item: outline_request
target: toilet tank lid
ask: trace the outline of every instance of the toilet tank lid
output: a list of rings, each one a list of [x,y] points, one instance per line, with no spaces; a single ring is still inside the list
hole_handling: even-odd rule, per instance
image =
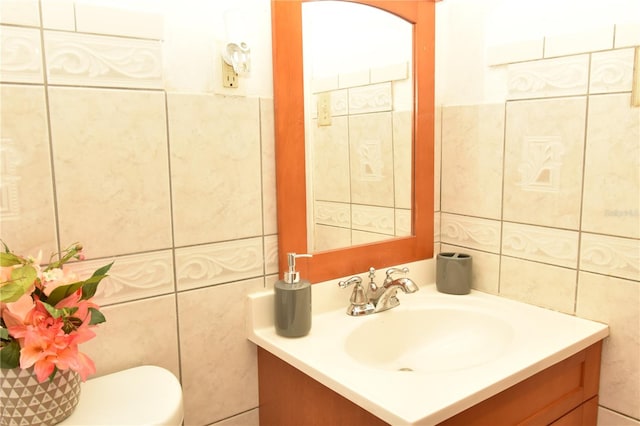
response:
[[[168,370],[158,366],[146,365],[124,370],[92,379],[82,384],[81,390],[80,401],[72,415],[60,424],[65,425],[111,425],[116,424],[139,425],[181,425],[183,418],[183,408],[182,389],[175,375]]]

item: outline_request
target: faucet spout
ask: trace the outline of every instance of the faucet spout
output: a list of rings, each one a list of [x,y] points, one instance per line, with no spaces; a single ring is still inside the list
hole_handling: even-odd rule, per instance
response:
[[[419,290],[419,288],[414,281],[406,277],[394,279],[395,280],[390,279],[386,280],[381,288],[382,292],[378,299],[374,302],[375,308],[375,312],[381,312],[396,307],[400,303],[396,295],[399,288],[404,293],[414,293]]]
[[[392,281],[387,288],[396,287],[403,291],[403,293],[414,293],[420,289],[410,278],[404,277],[403,278],[399,278]]]

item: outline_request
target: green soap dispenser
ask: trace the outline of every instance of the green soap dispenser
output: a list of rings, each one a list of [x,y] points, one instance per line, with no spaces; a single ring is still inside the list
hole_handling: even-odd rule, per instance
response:
[[[276,282],[274,290],[275,290],[274,304],[275,310],[275,327],[278,334],[285,337],[302,337],[309,333],[311,326],[311,285],[308,280],[300,279],[300,274],[295,269],[296,258],[301,257],[313,257],[309,254],[304,254],[288,253],[288,266],[289,270],[284,274],[284,279]]]

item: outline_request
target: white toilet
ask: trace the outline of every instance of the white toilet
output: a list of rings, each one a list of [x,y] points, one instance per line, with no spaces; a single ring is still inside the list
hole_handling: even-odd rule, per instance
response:
[[[158,366],[140,366],[88,380],[82,384],[79,403],[71,416],[64,420],[58,425],[74,426],[105,425],[155,425],[178,426],[182,424],[183,418],[183,409],[182,390],[179,382],[171,372]]]

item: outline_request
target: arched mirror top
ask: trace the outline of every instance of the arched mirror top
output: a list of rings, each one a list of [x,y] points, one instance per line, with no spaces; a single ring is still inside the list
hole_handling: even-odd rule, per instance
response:
[[[412,160],[411,187],[411,235],[382,241],[313,253],[315,257],[299,262],[298,267],[304,277],[317,282],[366,271],[371,266],[377,268],[425,259],[433,256],[433,190],[434,48],[434,3],[429,0],[408,0],[378,1],[355,0],[350,2],[375,7],[400,17],[411,24],[413,41],[410,73],[412,77],[413,97],[412,123],[410,124]],[[305,155],[305,131],[302,4],[305,0],[273,0],[272,5],[272,16],[276,158],[279,263],[281,272],[286,270],[288,252],[305,253],[311,251],[308,247],[307,196]]]

